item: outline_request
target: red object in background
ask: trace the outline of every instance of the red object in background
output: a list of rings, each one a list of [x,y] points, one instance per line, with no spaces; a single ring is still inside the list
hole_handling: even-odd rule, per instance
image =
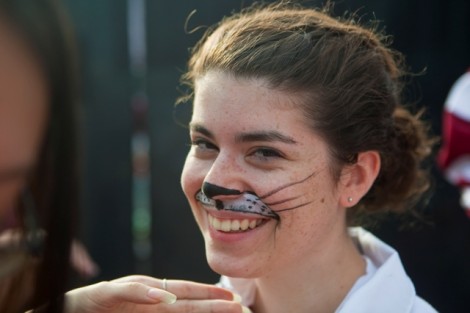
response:
[[[446,179],[452,184],[462,189],[461,205],[466,209],[467,214],[470,218],[470,202],[468,195],[470,191],[470,69],[456,81],[452,87],[446,100],[443,116],[442,138],[443,143],[438,155],[438,165],[443,172]]]

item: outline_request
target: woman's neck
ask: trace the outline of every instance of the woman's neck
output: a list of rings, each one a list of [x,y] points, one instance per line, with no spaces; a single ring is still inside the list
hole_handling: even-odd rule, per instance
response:
[[[317,253],[308,258],[308,251],[305,258],[280,271],[256,279],[257,293],[253,309],[255,313],[276,313],[295,312],[302,313],[321,312],[334,312],[339,306],[358,278],[365,274],[366,263],[351,238],[346,232],[331,240],[336,241],[326,246],[331,248],[322,251],[321,255]]]

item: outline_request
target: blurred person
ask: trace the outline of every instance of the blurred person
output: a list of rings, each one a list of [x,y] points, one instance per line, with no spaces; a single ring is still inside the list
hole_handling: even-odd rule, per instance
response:
[[[16,268],[11,276],[2,265],[2,296],[0,304],[2,312],[17,312],[29,306],[36,306],[56,297],[64,291],[69,261],[70,240],[73,230],[74,209],[78,202],[77,190],[78,186],[75,122],[76,113],[74,107],[76,90],[73,64],[69,56],[73,53],[68,34],[69,30],[62,25],[61,16],[50,1],[1,0],[0,5],[0,95],[0,184],[0,213],[2,223],[14,211],[24,231],[19,235],[25,239],[10,249],[2,249],[2,262],[10,258]],[[51,303],[51,310],[60,305],[60,300]],[[41,227],[47,235],[40,232]]]
[[[23,312],[29,309],[39,312],[186,312],[208,312],[228,312],[241,313],[243,308],[234,299],[233,293],[215,286],[183,281],[163,280],[145,276],[129,276],[76,289],[65,293],[70,259],[70,251],[78,208],[78,159],[76,120],[77,89],[75,49],[71,30],[62,7],[57,0],[0,0],[0,227],[3,231],[0,237],[0,312]]]
[[[362,227],[365,216],[374,222],[382,213],[410,213],[429,186],[429,172],[422,163],[430,156],[435,139],[428,134],[428,125],[402,102],[402,84],[406,75],[400,53],[389,48],[385,35],[373,28],[364,27],[352,18],[333,18],[324,10],[310,9],[285,1],[268,5],[255,5],[225,18],[208,29],[192,50],[187,71],[181,79],[189,88],[189,95],[179,101],[192,101],[192,116],[189,126],[191,145],[182,173],[181,184],[205,241],[206,255],[210,268],[222,275],[219,285],[230,289],[242,296],[243,303],[256,313],[349,312],[373,313],[382,312],[420,313],[437,311],[418,295],[395,250]]]
[[[453,185],[459,188],[461,192],[461,199],[460,204],[465,210],[466,215],[470,218],[470,69],[465,73],[455,82],[450,90],[444,106],[442,133],[442,145],[439,151],[438,158],[438,164],[446,179]]]

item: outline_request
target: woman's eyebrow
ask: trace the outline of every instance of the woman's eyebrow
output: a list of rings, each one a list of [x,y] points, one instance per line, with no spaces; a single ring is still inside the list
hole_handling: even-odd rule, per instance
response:
[[[273,142],[277,141],[289,144],[294,144],[298,143],[292,138],[277,131],[257,131],[253,132],[249,132],[237,134],[235,136],[235,142]],[[191,131],[200,133],[212,139],[214,138],[214,135],[206,128],[200,124],[196,123],[190,123],[189,127]]]
[[[255,132],[251,132],[243,133],[236,135],[236,142],[258,142],[262,141],[267,142],[273,142],[277,141],[289,144],[296,144],[297,142],[291,137],[285,135],[277,131],[259,131]]]
[[[213,139],[214,137],[214,135],[206,128],[200,124],[195,123],[191,123],[190,122],[189,127],[192,132],[198,132],[208,137],[209,138]]]

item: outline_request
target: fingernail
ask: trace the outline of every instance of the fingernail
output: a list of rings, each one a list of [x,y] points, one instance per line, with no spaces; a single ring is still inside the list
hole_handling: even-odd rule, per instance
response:
[[[241,303],[242,299],[240,295],[235,293],[233,293],[233,301],[239,303]]]
[[[155,299],[157,299],[167,304],[171,304],[175,303],[177,299],[176,295],[173,294],[164,290],[153,288],[149,290],[147,294],[150,298]]]
[[[252,313],[252,311],[247,307],[243,306],[242,309],[242,313]]]

